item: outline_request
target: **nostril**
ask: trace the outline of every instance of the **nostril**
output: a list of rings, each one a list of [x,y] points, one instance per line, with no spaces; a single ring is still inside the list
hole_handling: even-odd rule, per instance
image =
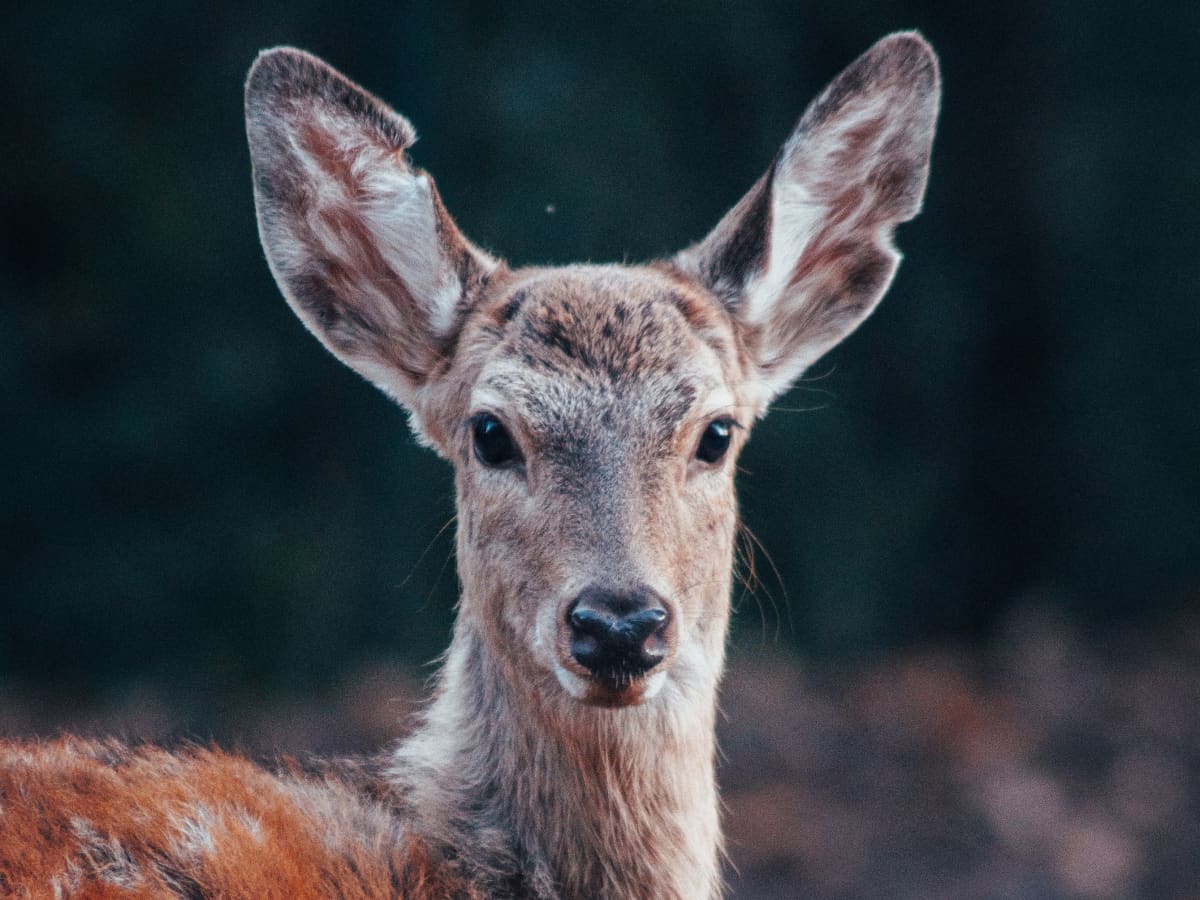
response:
[[[639,660],[644,669],[649,670],[664,660],[668,654],[665,634],[669,617],[666,610],[659,608],[652,608],[636,615],[640,618],[639,628],[641,632],[637,642]]]
[[[571,611],[568,618],[574,632],[596,638],[604,637],[613,627],[615,623],[614,619],[594,609],[585,607],[577,607]]]
[[[620,635],[635,643],[642,643],[662,627],[667,618],[667,612],[660,608],[650,608],[622,617],[614,623],[614,630],[618,631]]]

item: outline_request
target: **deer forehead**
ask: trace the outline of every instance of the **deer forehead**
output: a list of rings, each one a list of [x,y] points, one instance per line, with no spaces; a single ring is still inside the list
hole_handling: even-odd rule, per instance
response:
[[[734,408],[738,369],[735,338],[727,316],[714,298],[655,270],[580,266],[515,279],[490,306],[487,313],[497,338],[486,354],[470,393],[472,410],[486,409],[518,418],[515,425],[546,441],[592,424],[662,441],[685,423]]]

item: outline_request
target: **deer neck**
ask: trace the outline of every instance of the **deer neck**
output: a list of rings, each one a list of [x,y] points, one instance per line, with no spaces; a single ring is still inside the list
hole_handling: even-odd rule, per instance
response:
[[[420,729],[397,750],[391,775],[420,836],[452,858],[491,895],[546,898],[714,898],[720,896],[718,804],[714,774],[716,684],[723,656],[724,622],[715,631],[708,675],[668,682],[660,696],[630,709],[603,709],[581,705],[551,685],[515,683],[510,667],[488,652],[479,625],[468,613],[472,605],[464,602],[433,702]]]

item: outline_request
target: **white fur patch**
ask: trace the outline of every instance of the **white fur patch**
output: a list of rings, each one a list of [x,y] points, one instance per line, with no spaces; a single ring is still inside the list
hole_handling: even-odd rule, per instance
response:
[[[560,684],[569,695],[575,699],[582,700],[588,695],[588,682],[583,678],[569,671],[559,664],[555,664],[554,673]]]
[[[115,836],[102,834],[87,820],[75,817],[71,822],[71,827],[79,843],[79,854],[86,861],[93,874],[105,883],[123,889],[135,889],[143,883],[144,877],[142,871],[130,852]]]
[[[648,700],[652,699],[660,693],[667,682],[669,672],[665,671],[657,671],[646,677],[643,699]]]
[[[218,818],[212,809],[205,804],[199,802],[185,814],[176,818],[173,824],[178,835],[173,844],[173,854],[183,859],[195,861],[216,851],[216,842],[215,831],[219,824]]]

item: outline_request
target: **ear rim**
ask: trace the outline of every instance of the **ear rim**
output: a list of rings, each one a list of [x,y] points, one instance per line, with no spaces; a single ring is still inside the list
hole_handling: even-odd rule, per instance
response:
[[[315,55],[291,45],[279,45],[259,51],[248,72],[244,88],[244,99],[248,131],[255,127],[266,127],[270,112],[286,102],[304,98],[317,97],[334,106],[343,108],[355,114],[358,119],[373,126],[379,138],[398,152],[404,152],[417,141],[416,131],[408,120],[375,95],[351,80],[331,65]]]
[[[915,217],[922,208],[941,97],[941,80],[937,56],[930,44],[917,31],[903,31],[884,36],[834,77],[809,104],[763,175],[704,238],[674,256],[671,264],[712,292],[727,310],[747,346],[757,387],[759,415],[810,367],[863,323],[888,291],[902,257],[893,242],[894,227]],[[855,101],[864,101],[876,95],[906,112],[892,138],[909,150],[907,171],[884,164],[869,169],[858,184],[883,191],[883,213],[861,232],[861,269],[847,273],[845,315],[833,332],[814,327],[810,336],[773,357],[765,352],[771,328],[780,326],[779,310],[784,298],[804,280],[796,275],[815,233],[802,240],[800,252],[774,259],[776,237],[788,223],[782,220],[796,205],[780,202],[781,191],[797,190],[802,204],[808,186],[801,173],[808,157],[819,159],[830,150],[811,147],[822,135],[822,129]],[[811,298],[792,304],[791,318],[813,312]],[[825,198],[816,195],[813,207],[819,209]]]

